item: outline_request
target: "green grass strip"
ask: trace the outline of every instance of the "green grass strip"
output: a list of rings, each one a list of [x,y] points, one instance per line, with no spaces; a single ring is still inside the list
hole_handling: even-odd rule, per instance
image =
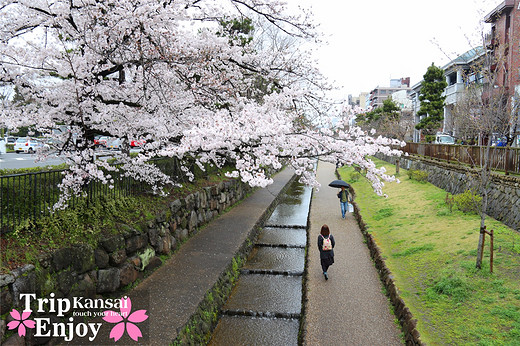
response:
[[[379,197],[373,192],[370,184],[351,168],[344,167],[339,170],[341,177],[352,185],[356,194],[355,200],[368,229],[380,248],[388,267],[394,275],[395,282],[400,294],[418,322],[417,327],[423,341],[430,345],[520,345],[520,233],[491,218],[486,219],[487,228],[495,231],[494,250],[494,273],[489,272],[489,236],[486,241],[483,269],[479,270],[475,268],[480,222],[479,215],[467,214],[455,209],[451,210],[445,203],[447,192],[427,183],[421,183],[408,177],[406,170],[402,169],[399,178],[401,183],[385,183],[384,191],[389,198]],[[395,166],[379,160],[373,160],[378,167],[385,166],[390,174],[395,174]]]

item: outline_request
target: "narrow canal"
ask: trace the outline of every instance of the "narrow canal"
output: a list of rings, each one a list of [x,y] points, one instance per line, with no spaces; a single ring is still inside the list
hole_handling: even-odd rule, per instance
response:
[[[221,317],[209,345],[297,345],[302,311],[302,293],[303,275],[305,268],[305,250],[307,242],[307,229],[312,189],[295,181],[282,197],[279,203],[265,224],[246,263],[243,268],[238,282],[222,310]]]

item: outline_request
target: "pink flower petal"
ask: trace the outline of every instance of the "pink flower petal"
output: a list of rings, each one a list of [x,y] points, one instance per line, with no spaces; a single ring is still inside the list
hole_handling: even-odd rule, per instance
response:
[[[138,341],[138,338],[143,336],[140,330],[137,326],[132,323],[127,323],[127,324],[126,328],[129,335],[133,340]]]
[[[30,316],[32,312],[33,311],[26,311],[22,312],[21,320],[25,320],[30,317]]]
[[[120,310],[121,312],[121,316],[126,319],[130,314],[131,310],[131,306],[132,306],[130,298],[127,297],[125,300],[125,298],[121,298],[121,306]]]
[[[118,341],[122,336],[125,330],[125,324],[123,321],[112,328],[109,338],[114,338],[114,341]]]
[[[22,323],[28,328],[35,328],[35,324],[36,325],[34,320],[24,320]]]
[[[128,317],[128,321],[132,322],[137,323],[145,321],[148,317],[146,314],[146,310],[138,310],[134,312]]]
[[[108,310],[106,311],[104,311],[104,315],[103,320],[110,323],[118,323],[122,321],[123,321],[123,319],[120,314],[120,313],[114,311]]]
[[[19,336],[25,336],[26,332],[26,328],[25,327],[23,324],[24,323],[20,323],[19,327],[18,328],[18,332]]]
[[[7,324],[8,329],[11,330],[17,328],[20,323],[20,321],[12,321]]]
[[[17,310],[13,309],[10,313],[10,314],[15,320],[19,320],[20,322],[21,318],[19,312]]]

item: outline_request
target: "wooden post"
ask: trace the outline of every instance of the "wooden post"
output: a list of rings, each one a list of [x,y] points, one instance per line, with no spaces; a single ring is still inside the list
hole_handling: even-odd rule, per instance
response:
[[[482,235],[483,233],[482,240],[481,248],[480,251],[481,249],[482,258],[483,260],[484,254],[485,240],[485,236],[487,232],[486,230],[486,226],[484,226],[481,230]]]
[[[494,233],[492,229],[490,232],[490,272],[493,273],[493,255],[494,251],[493,247],[494,235]]]
[[[490,237],[490,272],[493,273],[493,266],[494,248],[493,250],[494,244],[493,246],[494,238],[494,231],[492,230],[488,232],[489,231],[484,230],[485,234],[488,234]]]
[[[509,175],[509,170],[508,172],[509,166],[509,159],[508,161],[509,154],[508,156],[509,152],[509,146],[505,148],[505,175]]]
[[[494,248],[494,231],[492,230],[489,231],[485,230],[486,226],[485,228],[484,226],[484,234],[488,234],[490,237],[490,273],[493,273],[493,266]],[[484,244],[482,246],[482,251],[483,253]]]

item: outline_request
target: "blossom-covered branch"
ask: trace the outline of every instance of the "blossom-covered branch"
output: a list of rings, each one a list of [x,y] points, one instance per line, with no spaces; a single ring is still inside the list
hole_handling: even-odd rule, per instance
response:
[[[383,138],[375,138],[348,123],[345,110],[333,112],[323,94],[331,87],[320,74],[309,54],[295,46],[307,39],[317,41],[317,35],[307,13],[288,15],[285,3],[277,0],[241,0],[215,1],[97,0],[74,1],[10,0],[0,8],[0,82],[16,87],[19,98],[1,109],[0,126],[15,128],[26,126],[55,139],[54,146],[71,167],[62,184],[65,202],[68,193],[81,193],[81,187],[95,179],[111,185],[110,171],[116,170],[157,187],[177,183],[147,162],[154,157],[173,157],[203,166],[209,164],[220,166],[227,161],[235,164],[232,174],[254,186],[265,186],[271,182],[269,171],[291,164],[306,183],[316,185],[313,175],[315,158],[363,167],[377,192],[381,194],[381,179],[391,180],[367,158],[376,153],[399,154],[388,146],[400,144]],[[125,148],[118,159],[120,164],[116,169],[96,159],[93,139],[96,133],[121,138],[127,149],[131,140],[146,140],[137,156],[131,156]],[[345,119],[335,131],[319,125],[318,120],[336,116]],[[283,38],[265,34],[268,28],[283,34]],[[66,126],[66,132],[54,131],[60,126]]]

